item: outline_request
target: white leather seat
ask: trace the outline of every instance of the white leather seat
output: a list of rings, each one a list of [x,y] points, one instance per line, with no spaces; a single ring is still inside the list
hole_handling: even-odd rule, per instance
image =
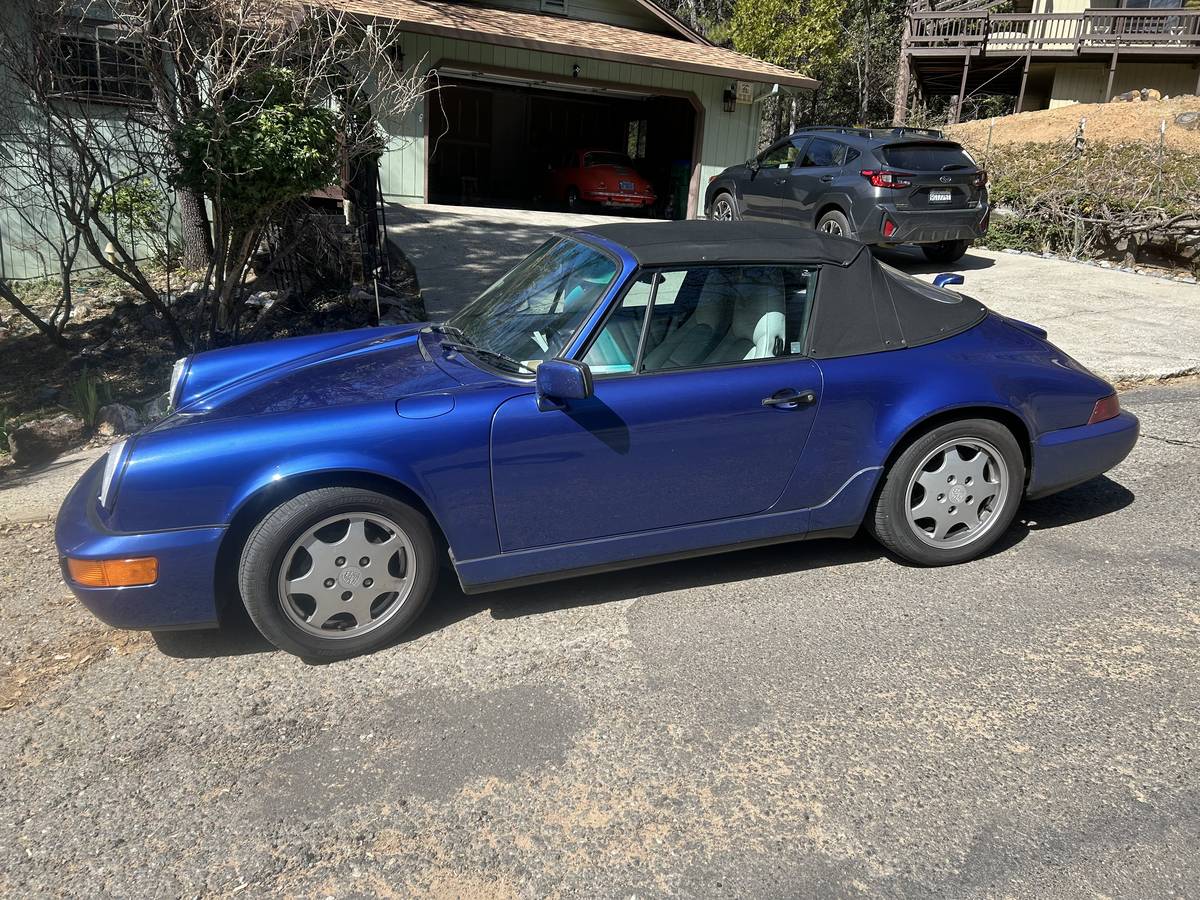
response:
[[[682,325],[669,332],[661,343],[645,355],[645,370],[650,371],[691,366],[703,362],[726,331],[731,320],[737,293],[727,273],[720,269],[714,269],[708,273],[695,309]]]
[[[784,353],[786,337],[786,296],[782,273],[777,267],[759,269],[742,269],[738,280],[731,324],[726,334],[704,361],[709,364],[777,357]]]

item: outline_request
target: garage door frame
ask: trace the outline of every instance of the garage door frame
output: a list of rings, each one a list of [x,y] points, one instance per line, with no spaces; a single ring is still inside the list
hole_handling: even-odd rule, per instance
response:
[[[425,144],[423,191],[424,202],[429,202],[429,180],[433,148],[429,131],[431,119],[429,105],[438,86],[437,73],[444,69],[454,70],[446,76],[461,80],[471,80],[472,74],[530,81],[553,92],[555,85],[587,87],[649,97],[661,96],[683,99],[690,103],[695,114],[692,148],[692,169],[689,181],[687,218],[696,218],[701,174],[701,151],[705,120],[705,109],[696,94],[687,91],[568,76],[541,71],[492,66],[453,58],[443,58],[436,63],[427,81],[429,88],[425,95],[423,120]]]

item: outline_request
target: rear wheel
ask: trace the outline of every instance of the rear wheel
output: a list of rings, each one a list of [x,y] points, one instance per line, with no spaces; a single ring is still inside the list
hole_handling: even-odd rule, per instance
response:
[[[822,215],[817,223],[817,229],[821,232],[836,236],[849,237],[851,232],[849,221],[845,214],[838,210],[830,210]]]
[[[1024,457],[1016,439],[1006,427],[992,420],[970,419],[939,426],[914,441],[896,460],[886,474],[869,521],[870,530],[884,546],[906,560],[919,565],[936,566],[958,563],[978,557],[996,542],[1012,522],[1023,495],[1025,472]]]
[[[722,192],[717,195],[712,204],[712,219],[718,221],[733,221],[740,218],[734,198],[728,192]]]
[[[336,487],[310,491],[289,500],[267,514],[252,531],[243,550],[239,568],[239,583],[245,607],[258,630],[277,647],[311,660],[333,660],[370,652],[389,644],[412,624],[426,604],[435,584],[437,568],[433,537],[427,519],[418,511],[386,495],[360,489]]]
[[[930,262],[945,263],[956,262],[964,256],[971,244],[970,240],[950,240],[934,243],[921,245],[922,252]]]

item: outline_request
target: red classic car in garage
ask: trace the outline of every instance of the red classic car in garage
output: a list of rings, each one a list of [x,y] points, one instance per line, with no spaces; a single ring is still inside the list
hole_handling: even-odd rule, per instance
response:
[[[597,204],[602,206],[646,209],[657,203],[657,196],[653,188],[635,169],[631,160],[624,153],[596,150],[577,150],[570,153],[562,165],[551,168],[548,179],[547,199],[563,204],[571,211],[580,211],[587,204]]]

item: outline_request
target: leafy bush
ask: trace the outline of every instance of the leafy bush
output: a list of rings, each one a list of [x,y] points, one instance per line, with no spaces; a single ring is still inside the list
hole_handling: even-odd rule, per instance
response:
[[[263,212],[334,182],[338,173],[338,139],[335,113],[326,108],[312,105],[296,94],[294,75],[289,69],[273,68],[253,74],[240,88],[236,97],[220,110],[208,106],[184,123],[173,135],[180,163],[175,182],[213,197],[238,223],[249,224],[260,219]]]
[[[111,402],[110,390],[101,377],[91,372],[85,367],[70,387],[71,406],[69,410],[76,415],[90,428],[95,428],[98,423],[100,409]]]
[[[162,209],[163,195],[151,181],[143,179],[124,183],[111,190],[101,193],[96,199],[98,211],[102,214],[116,219],[121,227],[140,234],[161,234],[166,227]]]
[[[990,194],[993,204],[1015,215],[994,215],[987,239],[988,246],[1061,253],[1082,257],[1107,255],[1124,239],[1135,238],[1142,243],[1169,243],[1178,229],[1192,227],[1187,222],[1200,219],[1200,155],[1144,143],[1088,143],[1082,152],[1077,152],[1072,141],[1055,144],[1002,145],[984,153],[979,147],[970,148],[991,174]]]

